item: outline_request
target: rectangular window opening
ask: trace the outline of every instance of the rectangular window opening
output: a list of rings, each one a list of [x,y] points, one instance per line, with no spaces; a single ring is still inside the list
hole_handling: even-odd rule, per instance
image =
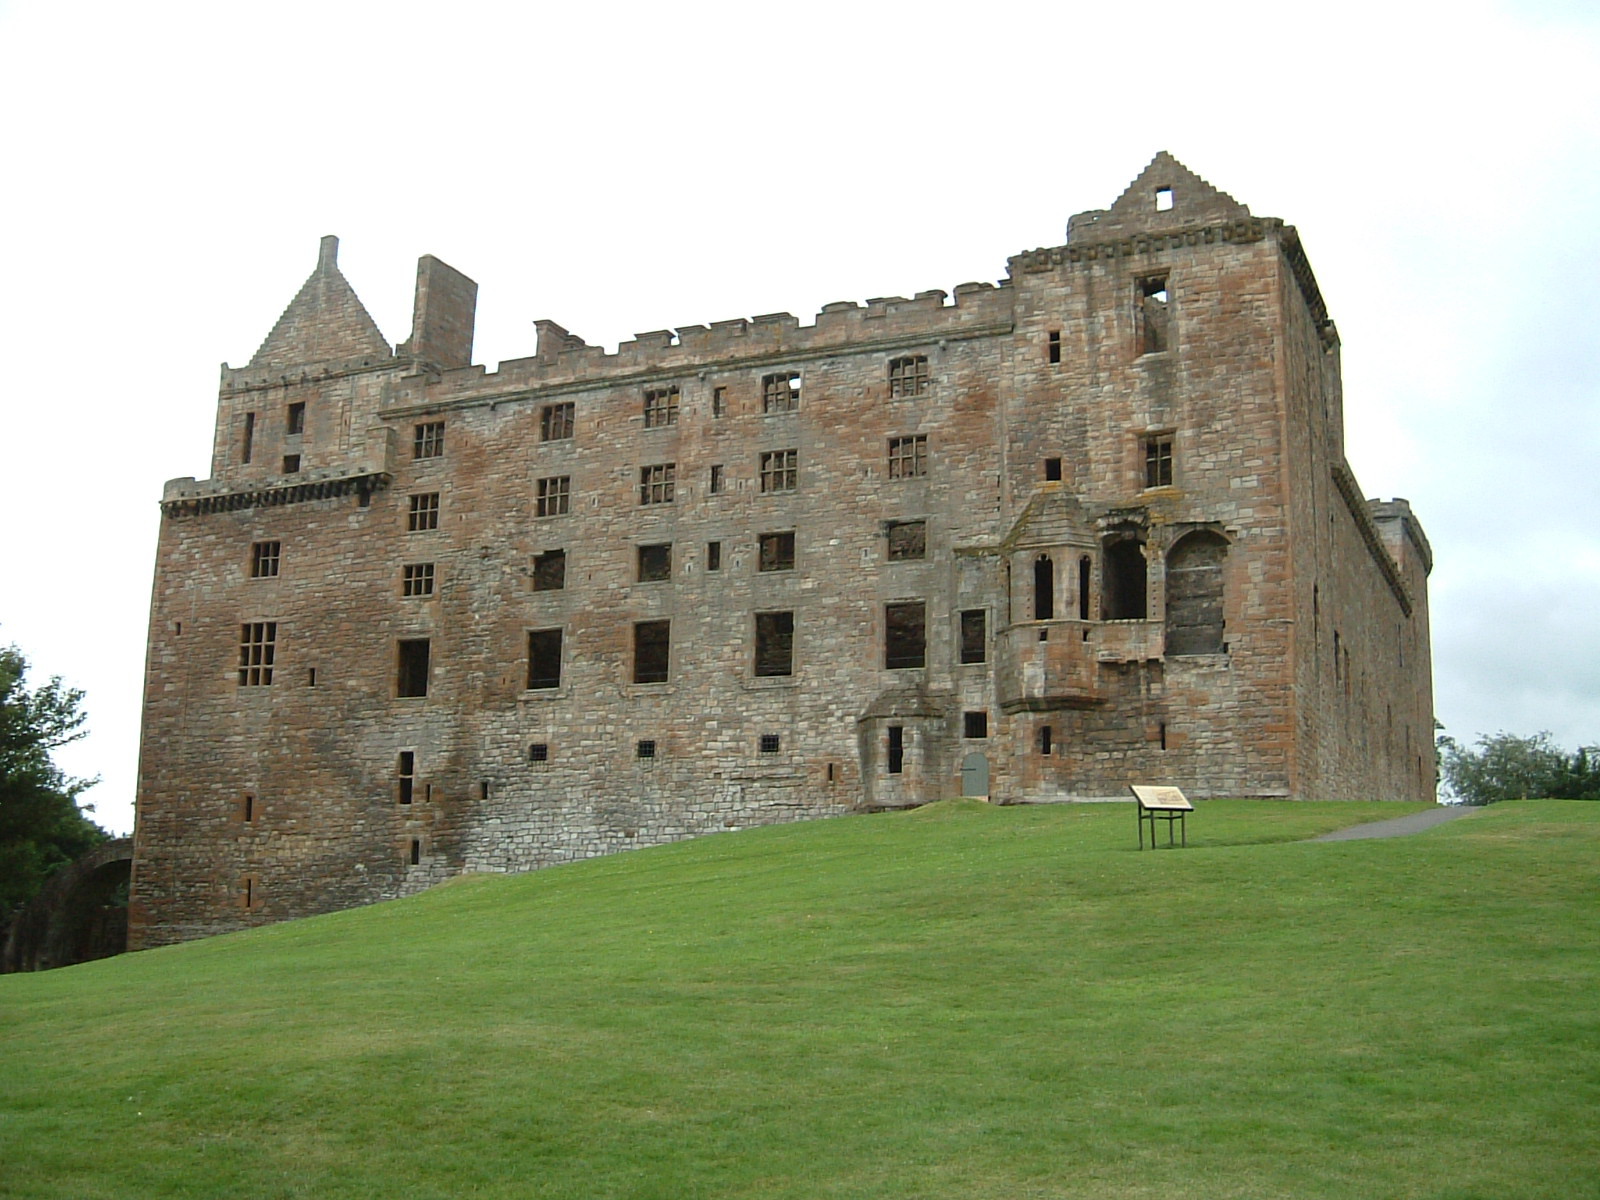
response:
[[[409,861],[411,865],[420,865],[421,849],[421,843],[420,839],[410,839],[409,856]]]
[[[963,712],[963,737],[967,739],[986,739],[988,735],[988,711],[979,710]]]
[[[919,355],[892,359],[888,366],[891,399],[920,395],[926,392],[931,384],[927,357]]]
[[[727,388],[723,386],[717,386],[713,388],[712,401],[712,418],[723,418],[727,412]]]
[[[764,733],[759,736],[758,748],[760,753],[776,753],[780,751],[781,745],[781,736],[776,733]]]
[[[643,760],[654,759],[657,755],[657,742],[653,739],[641,739],[636,742],[636,757]]]
[[[644,424],[646,428],[658,428],[677,424],[678,418],[680,391],[677,385],[662,388],[648,389],[644,392]]]
[[[412,803],[415,777],[415,755],[413,751],[400,751],[398,755],[397,768],[397,799],[399,804],[408,805]]]
[[[890,480],[926,476],[927,435],[912,435],[903,437],[889,438],[888,443],[888,473]]]
[[[444,449],[444,421],[434,421],[414,425],[413,458],[419,460],[442,456]]]
[[[527,760],[531,763],[544,763],[549,761],[549,743],[533,743],[529,747]]]
[[[429,563],[403,564],[402,573],[402,597],[418,597],[432,595],[434,591],[435,573],[435,564]]]
[[[250,573],[252,578],[270,578],[278,576],[280,567],[281,545],[280,541],[260,541],[252,544]]]
[[[1061,330],[1049,330],[1047,334],[1047,361],[1051,364],[1059,364],[1061,360]]]
[[[959,661],[963,664],[980,664],[986,662],[986,609],[962,610],[961,615],[960,646]]]
[[[536,515],[540,517],[549,517],[569,514],[570,508],[570,476],[540,478],[537,482]]]
[[[1171,317],[1166,275],[1145,277],[1138,281],[1137,302],[1140,354],[1158,353],[1168,349]]]
[[[1155,195],[1155,211],[1170,211],[1173,207],[1173,189],[1169,187],[1156,188]]]
[[[252,463],[253,453],[253,445],[256,416],[255,412],[246,412],[243,416],[243,423],[241,453],[241,463],[246,465]]]
[[[440,502],[440,494],[436,492],[409,495],[407,532],[431,531],[438,529]]]
[[[1170,434],[1144,438],[1145,489],[1160,487],[1171,486],[1173,481],[1173,440]]]
[[[639,582],[669,581],[672,574],[672,564],[671,543],[641,545],[637,549],[637,578]]]
[[[563,634],[561,628],[528,632],[528,665],[527,690],[556,689],[561,685]]]
[[[755,638],[755,675],[759,677],[791,677],[793,670],[794,612],[756,613]]]
[[[672,503],[675,495],[675,463],[668,463],[640,467],[639,501],[640,505],[650,505]]]
[[[565,570],[565,549],[554,549],[535,555],[533,562],[532,588],[536,591],[564,590]]]
[[[762,452],[760,459],[760,487],[764,494],[797,490],[797,449]]]
[[[1044,476],[1046,481],[1059,482],[1062,478],[1062,460],[1058,457],[1049,457],[1044,460]]]
[[[254,822],[255,810],[255,797],[251,794],[246,793],[242,799],[241,814],[243,822],[250,823]]]
[[[721,571],[722,545],[719,541],[708,542],[706,548],[706,570],[710,572]]]
[[[1053,728],[1047,725],[1040,728],[1038,738],[1038,748],[1040,756],[1051,756],[1053,752]]]
[[[908,521],[891,521],[886,524],[887,560],[892,561],[920,560],[926,558],[926,522],[922,520]]]
[[[666,683],[669,678],[670,656],[670,620],[665,620],[637,622],[634,628],[634,664],[633,681],[637,684]]]
[[[889,725],[887,729],[887,748],[886,765],[888,774],[898,774],[903,773],[904,763],[904,727],[897,725]]]
[[[301,469],[301,456],[298,454],[288,454],[283,456],[283,462],[282,473],[287,474],[298,473]]]
[[[479,789],[480,795],[480,799],[485,801],[490,799],[491,789],[490,781],[485,780],[480,782]]]
[[[424,697],[428,694],[430,663],[430,639],[401,639],[397,645],[397,696],[404,698]]]
[[[286,434],[291,435],[299,435],[304,433],[306,405],[304,402],[297,402],[288,405],[286,413]]]
[[[239,686],[264,686],[272,684],[276,645],[276,622],[242,623],[238,675]]]
[[[758,571],[763,572],[786,571],[795,569],[795,533],[791,531],[764,533],[759,536]]]
[[[885,604],[885,669],[920,668],[924,666],[926,653],[925,602],[918,601]]]
[[[574,435],[575,404],[571,402],[543,406],[540,415],[540,439],[544,442],[571,439]]]
[[[793,411],[798,408],[800,401],[800,375],[797,371],[763,376],[763,413],[769,413]]]

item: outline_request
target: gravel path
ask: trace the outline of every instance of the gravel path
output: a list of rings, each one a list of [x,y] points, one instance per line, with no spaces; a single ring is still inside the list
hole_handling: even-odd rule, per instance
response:
[[[1473,810],[1467,806],[1458,805],[1454,806],[1441,806],[1397,818],[1345,828],[1319,836],[1309,840],[1320,842],[1393,837],[1415,833],[1466,815]]]

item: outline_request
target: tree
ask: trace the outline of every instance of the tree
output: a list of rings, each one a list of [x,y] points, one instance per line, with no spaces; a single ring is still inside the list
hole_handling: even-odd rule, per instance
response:
[[[52,761],[51,752],[84,736],[83,692],[64,686],[58,677],[31,691],[25,684],[28,662],[15,647],[0,647],[0,928],[6,926],[14,912],[31,899],[53,873],[110,835],[84,815],[76,799],[95,780],[68,778]]]
[[[1600,747],[1581,747],[1572,754],[1554,744],[1548,731],[1527,738],[1503,733],[1479,738],[1476,750],[1463,748],[1452,738],[1441,736],[1438,741],[1443,778],[1451,793],[1468,805],[1482,805],[1510,799],[1549,798],[1600,800]]]

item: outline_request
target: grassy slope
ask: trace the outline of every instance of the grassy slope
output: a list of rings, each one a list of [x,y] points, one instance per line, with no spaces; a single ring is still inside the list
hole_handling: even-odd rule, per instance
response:
[[[835,1197],[1597,1197],[1600,1096],[1600,803],[1505,804],[1409,839],[1308,845],[1295,838],[1404,810],[1392,805],[1201,804],[1187,852],[1135,853],[1132,813],[1121,805],[1006,809],[959,802],[923,810],[732,834],[509,878],[470,878],[410,900],[35,976],[0,977],[0,1196],[13,1197]]]

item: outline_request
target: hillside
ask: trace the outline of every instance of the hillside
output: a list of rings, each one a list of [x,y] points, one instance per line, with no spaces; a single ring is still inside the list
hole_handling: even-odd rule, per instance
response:
[[[1138,854],[1131,811],[1118,805],[993,809],[973,802],[730,834],[513,877],[472,877],[404,901],[32,976],[0,976],[0,1196],[22,1198],[289,1197],[492,1198],[1141,1197],[1564,1197],[1600,1195],[1600,904],[1600,805],[1554,801],[1500,805],[1409,839],[1307,844],[1302,837],[1415,807],[1208,801],[1190,821],[1190,850]]]

